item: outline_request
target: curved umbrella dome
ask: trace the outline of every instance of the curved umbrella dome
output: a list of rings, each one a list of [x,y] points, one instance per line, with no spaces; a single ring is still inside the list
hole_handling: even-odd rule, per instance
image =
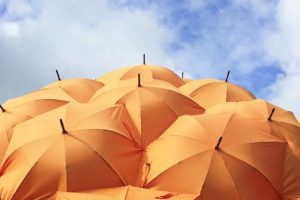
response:
[[[0,114],[0,162],[2,161],[3,157],[12,137],[14,128],[17,124],[59,107],[64,105],[70,102],[77,102],[73,98],[60,89],[50,88],[45,89],[41,89],[23,96],[12,99],[7,101],[2,105],[1,105],[3,110]]]
[[[105,88],[99,90],[91,99],[90,104],[107,105],[120,104],[126,107],[134,125],[131,130],[135,133],[134,139],[143,147],[155,140],[165,130],[181,115],[191,115],[200,114],[204,112],[203,108],[188,97],[180,93],[180,90],[162,81],[141,82],[141,86],[138,86],[137,79],[133,79],[125,82],[118,82],[111,88],[106,90]],[[143,81],[143,76],[140,77]]]
[[[43,89],[34,91],[34,92],[27,94],[23,96],[8,100],[3,105],[3,107],[7,110],[11,109],[18,110],[19,113],[21,113],[32,116],[36,116],[66,104],[70,102],[76,102],[76,100],[74,99],[61,89],[59,88],[45,88]]]
[[[234,112],[249,116],[262,123],[270,127],[268,129],[272,129],[274,134],[278,137],[284,137],[287,141],[290,136],[287,132],[293,133],[298,132],[300,126],[297,120],[292,112],[281,108],[266,101],[261,99],[257,99],[250,101],[245,102],[241,102],[231,103],[233,102],[222,103],[211,107],[206,110],[206,114],[207,113]],[[294,139],[294,143],[300,146],[300,141],[295,135]]]
[[[97,90],[104,86],[104,84],[98,81],[93,80],[89,79],[67,79],[59,81],[58,81],[48,85],[43,88],[60,88],[66,93],[78,102],[83,103],[85,103],[89,101],[89,100],[94,94]]]
[[[260,121],[252,117],[236,112],[218,112],[220,113],[206,114],[195,116],[182,116],[163,134],[156,140],[147,147],[148,164],[150,163],[148,175],[146,177],[147,182],[144,187],[172,191],[179,191],[189,193],[196,193],[200,194],[199,199],[204,200],[218,199],[229,200],[241,199],[274,200],[288,199],[294,197],[300,197],[300,171],[299,173],[300,161],[299,146],[296,145],[300,138],[300,129],[283,132],[287,137],[277,137],[276,131]]]
[[[0,114],[0,163],[1,163],[4,157],[6,151],[10,142],[13,132],[13,130],[16,124],[20,123],[29,119],[32,118],[31,116],[23,114],[11,109],[7,110],[5,108],[5,111],[2,111]]]
[[[204,79],[202,80],[195,80],[188,82],[180,88],[182,92],[189,96],[205,108],[221,103],[226,102],[230,102],[247,101],[255,99],[254,95],[246,89],[234,84],[227,82],[215,79]]]
[[[140,75],[143,76],[145,81],[150,81],[154,79],[156,80],[160,80],[165,81],[175,86],[175,87],[179,87],[183,85],[185,83],[184,82],[179,76],[169,69],[165,67],[160,66],[148,65],[138,65],[136,66],[128,67],[116,70],[97,78],[97,80],[102,82],[105,84],[120,80],[126,80],[134,78],[136,78],[138,74],[142,74]]]
[[[142,152],[131,139],[131,135],[124,124],[124,106],[120,105],[116,105],[111,107],[99,108],[99,106],[84,104],[69,104],[62,107],[25,122],[17,126],[0,171],[1,176],[0,181],[1,199],[33,199],[47,195],[56,191],[77,191],[105,187],[121,186],[130,184],[134,185],[139,171],[139,164]],[[60,117],[63,121],[62,126],[60,123]]]

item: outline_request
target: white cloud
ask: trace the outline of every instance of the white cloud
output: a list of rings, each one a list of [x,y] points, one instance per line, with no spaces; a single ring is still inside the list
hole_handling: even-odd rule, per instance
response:
[[[286,75],[277,78],[276,84],[269,86],[271,93],[267,98],[280,106],[293,110],[300,116],[300,108],[297,103],[300,96],[298,87],[299,83],[300,49],[300,0],[281,0],[277,1],[259,0],[232,0],[229,4],[218,6],[222,1],[198,1],[192,0],[181,3],[172,3],[161,1],[144,3],[134,0],[121,0],[117,3],[107,0],[99,1],[87,0],[83,1],[35,0],[8,0],[5,13],[0,18],[0,67],[2,76],[0,80],[1,92],[0,101],[29,92],[55,80],[55,69],[58,68],[62,78],[79,77],[88,77],[93,78],[113,69],[122,66],[138,64],[142,62],[142,54],[146,53],[148,63],[170,66],[179,74],[183,71],[193,77],[225,77],[228,69],[232,70],[232,81],[247,83],[251,82],[251,78],[245,79],[248,74],[255,73],[258,68],[276,63]]]
[[[0,35],[1,33],[3,34],[10,37],[16,37],[20,36],[20,28],[18,24],[13,22],[1,22],[0,20]]]
[[[62,78],[79,77],[86,77],[95,78],[114,68],[142,63],[142,54],[146,53],[148,63],[153,63],[165,65],[173,63],[167,61],[165,49],[172,38],[172,33],[160,24],[158,19],[151,11],[136,9],[132,10],[126,7],[117,7],[107,1],[66,1],[53,0],[49,1],[31,1],[31,4],[25,4],[18,1],[9,1],[7,12],[4,16],[0,16],[1,23],[0,32],[2,28],[6,35],[0,34],[0,60],[1,74],[6,74],[0,78],[1,91],[0,100],[3,101],[9,98],[23,94],[38,88],[55,80],[55,69],[58,68]],[[21,37],[17,40],[9,39],[7,35]],[[15,20],[11,20],[15,16],[23,16]]]
[[[285,73],[285,77],[279,77],[274,85],[271,86],[272,92],[273,92],[270,96],[271,101],[295,112],[299,118],[300,114],[300,108],[299,104],[300,96],[300,92],[299,88],[300,82],[300,15],[300,0],[295,0],[291,1],[287,0],[281,0],[278,5],[276,18],[278,23],[277,30],[269,33],[266,37],[266,49],[271,57],[279,62],[282,68]]]

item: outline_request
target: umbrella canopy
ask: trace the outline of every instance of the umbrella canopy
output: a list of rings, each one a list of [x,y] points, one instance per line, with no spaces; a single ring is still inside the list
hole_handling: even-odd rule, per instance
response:
[[[178,193],[149,189],[141,188],[130,186],[124,186],[126,187],[121,187],[102,189],[94,190],[90,191],[86,191],[86,193],[90,193],[99,195],[108,196],[115,200],[142,200],[140,199],[147,200],[168,199],[173,200],[193,200],[198,196],[195,194],[186,194]],[[101,200],[101,198],[98,199]]]
[[[24,96],[9,100],[2,105],[1,104],[0,123],[0,164],[2,160],[5,152],[10,141],[10,139],[13,133],[13,129],[15,125],[33,117],[51,110],[66,104],[70,102],[75,102],[75,100],[61,90],[53,89],[42,89]]]
[[[55,82],[43,88],[60,88],[71,97],[77,101],[77,102],[84,103],[89,101],[89,100],[96,91],[101,88],[104,84],[98,81],[93,80],[89,79],[65,79],[67,80],[63,80]]]
[[[204,79],[202,80],[194,80],[187,83],[180,88],[182,92],[189,96],[202,106],[206,108],[216,104],[226,102],[230,102],[247,101],[255,99],[255,96],[245,89],[241,87],[231,83],[224,81],[213,79]]]
[[[0,199],[34,199],[46,195],[55,191],[73,191],[86,190],[96,188],[118,186],[131,184],[135,184],[139,171],[141,171],[139,167],[142,151],[131,138],[131,134],[125,125],[126,121],[126,114],[124,114],[124,106],[120,105],[103,108],[96,106],[85,104],[69,104],[47,113],[16,126],[13,136],[0,171],[1,176],[0,181],[0,188],[1,194]]]
[[[13,108],[17,110],[20,114],[21,113],[32,116],[36,116],[43,113],[66,104],[67,103],[72,102],[76,102],[76,100],[74,99],[61,89],[59,88],[46,88],[44,89],[38,90],[29,94],[9,100],[3,104],[3,107],[7,110],[9,110]]]
[[[294,197],[300,198],[300,153],[299,149],[300,133],[300,129],[280,132],[287,137],[278,137],[278,132],[255,118],[236,112],[219,112],[221,113],[206,114],[195,116],[182,116],[159,138],[147,147],[147,152],[148,160],[146,164],[148,168],[145,187],[171,191],[179,191],[189,193],[196,193],[200,194],[198,199],[205,200],[219,199],[228,200],[248,199],[265,200],[287,199]],[[273,123],[271,120],[267,123]]]
[[[261,99],[257,99],[251,101],[243,102],[231,103],[233,102],[224,103],[217,105],[213,106],[206,110],[206,113],[212,113],[229,112],[231,111],[243,114],[254,118],[262,123],[270,129],[272,129],[272,133],[279,137],[288,137],[287,131],[290,132],[297,132],[300,126],[297,120],[292,112],[285,110],[266,101]]]
[[[118,82],[113,89],[100,89],[91,99],[90,103],[100,105],[123,104],[128,111],[134,125],[133,130],[135,139],[143,148],[153,141],[176,120],[179,116],[188,114],[191,115],[200,114],[204,112],[203,108],[191,99],[180,93],[178,89],[162,81],[138,82],[137,79],[125,82],[125,87],[123,82]],[[139,77],[142,81],[143,76]]]
[[[55,195],[52,195],[52,194],[41,197],[40,199],[51,200],[114,200],[114,198],[113,197],[104,195],[91,193],[73,192],[56,192]]]
[[[153,80],[152,79],[165,81],[175,86],[175,87],[179,87],[183,85],[184,81],[177,75],[172,71],[165,67],[150,65],[137,65],[139,66],[134,66],[120,69],[113,71],[105,75],[98,78],[96,79],[106,84],[107,83],[111,83],[116,81],[121,80],[135,79],[139,73],[143,77],[145,82]]]
[[[19,111],[16,110],[16,112],[14,109],[10,110],[4,109],[2,106],[2,111],[0,114],[0,163],[2,162],[3,158],[9,144],[15,125],[19,123],[29,119],[33,117],[17,112]]]

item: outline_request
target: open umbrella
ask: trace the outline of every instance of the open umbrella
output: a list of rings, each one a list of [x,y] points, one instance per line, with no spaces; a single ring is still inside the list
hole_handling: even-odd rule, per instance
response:
[[[18,112],[14,110],[9,109],[11,110],[4,109],[0,104],[0,106],[2,110],[0,114],[0,163],[1,163],[8,146],[14,129],[15,125],[28,119],[32,118],[32,117]]]
[[[218,104],[218,103],[229,102],[246,101],[255,99],[255,96],[245,89],[241,87],[231,83],[224,81],[213,79],[204,79],[202,80],[194,80],[187,83],[180,88],[182,92],[189,96],[202,106],[205,108]]]
[[[99,90],[91,99],[90,103],[100,105],[124,104],[128,111],[134,125],[133,131],[135,140],[139,143],[142,148],[146,146],[157,138],[178,118],[178,116],[190,114],[191,115],[200,114],[204,112],[203,108],[191,99],[180,93],[180,92],[177,88],[162,81],[154,81],[143,83],[143,76],[138,76],[134,79],[126,82],[126,86],[123,86],[123,82],[119,82],[119,84],[115,84],[115,89],[106,90],[105,88]]]
[[[142,200],[140,199],[147,200],[169,199],[171,200],[193,200],[198,196],[194,194],[181,194],[170,192],[156,190],[140,188],[131,186],[123,186],[125,187],[108,188],[89,191],[79,192],[56,192],[56,194],[48,198],[44,196],[44,199],[51,200],[85,200],[83,199],[90,200]]]
[[[111,107],[101,108],[95,105],[81,104],[69,104],[47,113],[16,126],[13,136],[0,171],[1,176],[0,181],[1,200],[12,199],[34,199],[46,195],[55,191],[73,191],[86,190],[95,188],[119,186],[131,184],[134,185],[140,170],[139,165],[142,154],[142,151],[131,138],[131,134],[126,127],[126,114],[124,114],[124,106],[120,105],[116,105]]]
[[[177,75],[172,71],[165,67],[150,65],[137,65],[139,66],[134,66],[120,69],[116,70],[98,78],[96,79],[99,81],[103,82],[104,84],[109,83],[111,83],[119,80],[123,80],[134,79],[136,78],[138,74],[141,74],[145,82],[153,80],[152,79],[165,81],[175,86],[175,87],[179,87],[183,85],[184,81]]]
[[[23,96],[8,100],[8,101],[3,104],[3,108],[7,110],[14,108],[14,109],[18,110],[19,113],[21,113],[32,116],[36,116],[43,113],[66,104],[67,103],[72,102],[76,102],[76,100],[74,99],[61,89],[57,88],[47,88],[39,90],[38,90]]]
[[[277,137],[278,134],[273,134],[274,130],[255,118],[236,112],[219,112],[221,113],[206,114],[195,116],[182,116],[163,134],[156,140],[148,146],[146,152],[148,159],[146,164],[148,167],[148,173],[145,177],[146,181],[145,187],[171,191],[178,191],[188,193],[196,193],[200,194],[198,199],[205,200],[221,199],[224,200],[253,199],[260,200],[279,200],[300,197],[300,157],[299,148],[297,144],[300,139],[300,129],[291,131],[281,132],[287,137]]]
[[[67,79],[63,80],[60,80],[49,85],[43,88],[60,88],[71,97],[77,101],[77,102],[84,103],[89,101],[89,100],[96,91],[102,87],[103,87],[103,83],[94,80],[88,79]]]
[[[13,133],[13,129],[15,125],[26,120],[66,104],[70,102],[75,102],[76,101],[64,92],[59,89],[54,89],[50,88],[48,89],[44,89],[36,91],[26,95],[9,100],[2,105],[1,104],[0,123],[0,162],[1,162],[4,154],[10,141],[10,139]]]
[[[297,120],[292,112],[281,108],[261,99],[258,99],[250,101],[244,102],[239,102],[233,103],[231,102],[223,103],[213,106],[206,110],[206,113],[213,113],[228,112],[232,111],[255,118],[255,120],[260,121],[263,125],[267,127],[271,130],[272,134],[278,137],[289,137],[288,132],[297,132],[300,126]],[[300,141],[295,141],[293,141],[300,145]]]
[[[38,200],[115,200],[114,197],[98,194],[92,193],[74,192],[57,192],[53,195],[54,194],[49,194],[45,196],[38,198]]]

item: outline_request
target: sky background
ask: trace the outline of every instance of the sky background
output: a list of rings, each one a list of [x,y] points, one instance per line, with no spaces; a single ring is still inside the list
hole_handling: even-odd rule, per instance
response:
[[[300,117],[300,0],[173,0],[144,1],[140,0],[63,0],[0,0],[0,102],[4,102],[10,98],[22,95],[56,81],[55,69],[59,70],[62,78],[95,78],[113,69],[142,63],[142,54],[146,53],[146,63],[167,66],[179,74],[184,71],[186,75],[195,79],[208,78],[214,78],[225,79],[228,70],[231,70],[230,81],[245,87],[258,97],[266,99],[277,105],[294,112]]]

